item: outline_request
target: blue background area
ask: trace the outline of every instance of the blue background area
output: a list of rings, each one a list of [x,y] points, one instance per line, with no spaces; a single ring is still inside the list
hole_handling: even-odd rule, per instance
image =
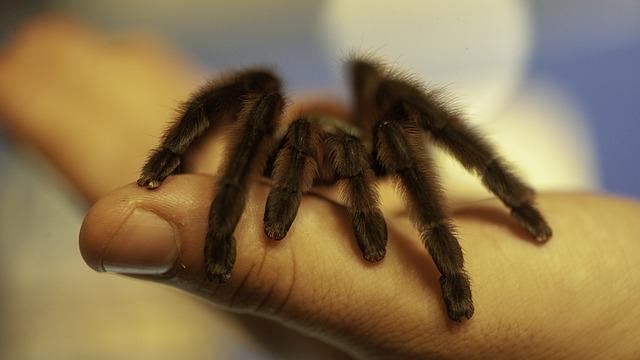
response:
[[[614,33],[618,25],[621,31],[634,31],[626,28],[624,19],[615,24],[619,17],[626,19],[633,18],[640,25],[640,2],[602,2],[602,6],[589,6],[590,1],[562,1],[558,2],[544,1],[531,1],[535,33],[534,44],[529,72],[530,77],[544,76],[561,85],[572,94],[585,110],[586,119],[594,135],[602,184],[605,190],[640,197],[640,96],[640,26],[635,27],[635,36],[631,36],[619,42],[613,33],[609,45],[588,40],[592,37],[597,37],[605,30]],[[610,5],[606,15],[597,13]]]

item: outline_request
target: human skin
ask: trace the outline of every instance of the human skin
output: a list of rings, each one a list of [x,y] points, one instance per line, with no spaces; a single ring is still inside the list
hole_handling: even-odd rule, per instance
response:
[[[125,37],[114,38],[61,19],[39,19],[26,26],[0,57],[0,110],[13,136],[37,147],[59,167],[93,205],[80,231],[80,248],[87,264],[98,271],[114,271],[173,286],[207,299],[224,310],[267,318],[278,332],[282,325],[336,347],[358,358],[400,359],[421,358],[634,359],[640,354],[638,325],[640,292],[639,202],[606,194],[539,194],[536,201],[555,232],[548,244],[535,244],[510,218],[506,209],[495,199],[457,205],[451,209],[472,282],[476,312],[472,320],[455,323],[448,319],[439,293],[438,274],[417,233],[386,182],[382,184],[383,205],[389,231],[388,253],[383,261],[371,265],[360,257],[345,210],[331,192],[306,195],[290,233],[278,243],[263,236],[262,217],[269,184],[263,180],[253,180],[247,206],[236,232],[238,255],[230,283],[222,285],[210,284],[204,277],[202,251],[208,208],[215,189],[216,168],[207,161],[219,154],[220,146],[205,147],[191,166],[208,174],[170,176],[160,188],[150,191],[131,183],[149,148],[154,146],[174,103],[185,98],[199,75],[164,47]],[[160,275],[138,275],[146,269],[161,271]],[[37,59],[44,58],[56,66],[41,66]]]
[[[635,269],[640,248],[630,240],[640,208],[638,203],[624,199],[592,194],[543,194],[538,203],[555,230],[553,241],[543,246],[535,244],[514,224],[501,204],[494,199],[454,208],[454,218],[473,284],[476,313],[472,319],[459,324],[448,319],[439,294],[438,274],[405,214],[387,214],[389,241],[387,257],[379,264],[369,264],[361,259],[350,234],[351,229],[344,208],[321,197],[306,196],[289,235],[277,244],[265,238],[262,229],[262,217],[268,186],[256,183],[237,231],[238,259],[230,282],[222,286],[204,280],[202,250],[209,202],[214,192],[214,178],[202,175],[184,175],[170,178],[156,191],[147,191],[132,184],[107,195],[94,205],[85,220],[80,237],[82,252],[88,264],[98,271],[104,271],[105,251],[112,242],[145,242],[151,250],[158,233],[149,238],[138,228],[121,229],[130,215],[142,209],[169,221],[168,235],[178,243],[179,253],[174,267],[166,274],[148,279],[179,287],[208,299],[228,310],[258,314],[293,327],[334,344],[362,358],[532,358],[558,359],[610,357],[632,358],[640,350],[630,339],[637,339],[639,284]]]

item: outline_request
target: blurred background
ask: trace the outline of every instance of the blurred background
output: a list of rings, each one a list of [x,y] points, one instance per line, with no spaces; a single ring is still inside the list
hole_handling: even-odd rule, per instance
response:
[[[340,61],[354,51],[371,52],[425,79],[428,85],[443,86],[469,115],[469,120],[484,130],[534,186],[542,191],[598,189],[640,198],[640,100],[640,3],[634,1],[563,0],[559,1],[499,1],[449,5],[441,2],[397,0],[383,5],[362,0],[345,1],[287,0],[268,2],[242,0],[209,2],[204,0],[80,1],[0,1],[0,46],[4,47],[20,24],[38,14],[53,12],[67,14],[106,32],[144,32],[164,40],[212,73],[247,65],[264,64],[277,68],[293,97],[328,91],[349,100]],[[169,359],[189,357],[196,359],[270,359],[231,319],[176,291],[120,277],[95,274],[83,263],[77,248],[78,230],[88,205],[57,170],[27,145],[15,142],[3,130],[0,120],[0,359]],[[443,157],[438,160],[450,194],[465,200],[485,195],[475,179],[464,174],[452,160]]]

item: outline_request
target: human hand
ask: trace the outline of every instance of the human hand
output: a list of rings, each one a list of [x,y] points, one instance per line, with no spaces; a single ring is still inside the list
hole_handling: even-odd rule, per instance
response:
[[[261,218],[268,186],[256,183],[236,232],[238,257],[230,283],[222,285],[210,283],[204,277],[202,249],[209,203],[214,191],[214,178],[202,175],[181,175],[171,177],[158,189],[151,191],[130,184],[110,194],[95,204],[86,218],[80,235],[81,249],[88,264],[98,271],[115,271],[171,285],[201,296],[228,310],[266,317],[338,346],[359,357],[366,358],[577,358],[617,355],[621,358],[639,353],[638,344],[623,339],[637,338],[638,331],[634,323],[640,314],[638,307],[640,280],[636,272],[640,246],[630,238],[634,222],[640,212],[640,204],[596,195],[541,195],[538,203],[554,227],[554,239],[544,246],[533,244],[512,222],[500,204],[492,200],[456,208],[454,216],[472,280],[477,312],[471,320],[460,324],[448,320],[438,291],[438,274],[405,214],[386,214],[389,230],[389,246],[386,258],[378,264],[369,264],[360,258],[345,211],[342,207],[321,197],[308,195],[303,199],[299,214],[288,236],[280,242],[273,242],[263,235]]]

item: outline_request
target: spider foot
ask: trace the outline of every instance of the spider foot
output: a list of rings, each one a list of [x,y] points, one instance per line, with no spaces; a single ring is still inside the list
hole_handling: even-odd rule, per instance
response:
[[[512,217],[515,218],[536,241],[543,242],[547,241],[552,235],[552,231],[550,227],[546,222],[538,210],[530,204],[522,204],[520,207],[512,208],[511,213]]]
[[[235,239],[233,236],[229,236],[225,237],[209,232],[206,237],[204,250],[205,258],[205,275],[209,281],[217,283],[225,283],[229,281],[236,256]]]
[[[137,185],[141,187],[147,187],[147,189],[153,189],[157,188],[162,184],[162,180],[157,179],[157,175],[153,174],[151,176],[147,176],[139,178],[137,181]]]
[[[449,318],[460,323],[462,317],[471,318],[474,312],[474,308],[470,286],[467,276],[463,273],[455,273],[457,274],[446,275],[442,275],[440,279],[441,287],[444,300]]]
[[[378,211],[370,211],[366,212],[355,212],[352,216],[353,225],[357,243],[365,259],[370,262],[376,262],[382,260],[386,254],[387,234],[386,224],[383,215]]]
[[[286,236],[296,216],[302,197],[301,191],[292,191],[284,187],[276,185],[269,193],[265,207],[265,211],[263,220],[264,224],[264,231],[267,237],[274,240],[281,240]]]
[[[180,156],[167,149],[161,149],[154,152],[149,158],[143,167],[141,176],[137,181],[138,186],[145,187],[152,189],[158,188],[166,177],[176,172],[180,163]]]
[[[367,249],[363,251],[363,255],[366,260],[370,262],[376,262],[381,260],[385,257],[386,253],[386,249],[384,247],[380,248],[373,248]]]
[[[289,228],[284,226],[282,225],[284,224],[276,223],[269,223],[265,222],[264,231],[267,237],[271,239],[276,240],[278,241],[282,239],[287,235]]]
[[[206,277],[210,282],[217,283],[226,283],[230,280],[231,276],[231,271],[214,265],[207,265],[205,272]]]

